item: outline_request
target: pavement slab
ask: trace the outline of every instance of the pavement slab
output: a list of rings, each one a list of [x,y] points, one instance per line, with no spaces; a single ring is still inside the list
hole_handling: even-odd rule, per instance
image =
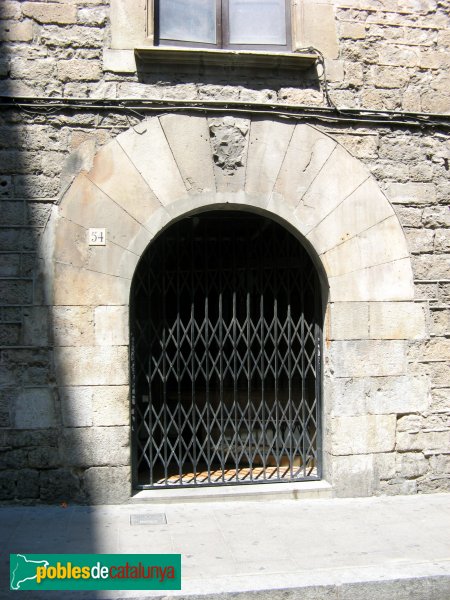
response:
[[[340,499],[241,501],[134,504],[89,507],[73,506],[0,507],[0,535],[3,551],[0,556],[0,599],[16,598],[15,592],[9,592],[9,553],[182,553],[182,590],[178,592],[127,591],[81,592],[22,592],[18,598],[44,600],[55,598],[86,600],[111,600],[153,598],[225,599],[344,600],[450,600],[450,494]]]

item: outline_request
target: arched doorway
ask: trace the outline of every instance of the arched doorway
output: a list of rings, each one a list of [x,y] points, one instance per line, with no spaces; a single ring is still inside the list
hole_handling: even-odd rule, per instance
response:
[[[301,243],[282,226],[267,218],[252,213],[222,210],[206,212],[179,220],[159,235],[142,256],[133,278],[130,310],[134,482],[138,488],[259,483],[316,479],[321,478],[321,301],[318,275],[311,259]]]

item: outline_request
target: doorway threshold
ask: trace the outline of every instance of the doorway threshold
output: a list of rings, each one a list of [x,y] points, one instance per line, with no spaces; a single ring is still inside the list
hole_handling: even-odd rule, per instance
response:
[[[279,483],[232,486],[202,487],[179,489],[157,489],[136,491],[130,499],[130,503],[146,503],[165,504],[169,503],[202,502],[244,501],[246,500],[254,502],[270,500],[284,500],[321,499],[333,497],[333,488],[327,481],[313,481],[311,482]]]

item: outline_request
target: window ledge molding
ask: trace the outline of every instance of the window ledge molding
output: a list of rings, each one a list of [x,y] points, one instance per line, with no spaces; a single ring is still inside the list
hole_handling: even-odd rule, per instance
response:
[[[318,54],[305,52],[281,52],[237,50],[194,48],[170,47],[163,46],[146,47],[142,46],[134,49],[136,58],[146,63],[172,65],[221,66],[237,68],[257,68],[266,69],[271,68],[303,70],[313,66],[318,58]]]

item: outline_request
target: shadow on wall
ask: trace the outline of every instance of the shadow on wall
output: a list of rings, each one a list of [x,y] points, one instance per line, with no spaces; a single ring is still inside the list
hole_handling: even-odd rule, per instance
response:
[[[278,67],[266,68],[248,68],[216,65],[212,66],[183,64],[178,64],[171,67],[167,64],[153,64],[137,58],[137,72],[139,82],[148,85],[148,96],[157,99],[206,100],[254,102],[278,102],[288,104],[316,104],[322,102],[323,96],[316,66],[303,70],[289,70]],[[128,95],[125,88],[123,94]]]
[[[4,505],[0,517],[0,535],[3,550],[0,562],[0,580],[9,581],[9,553],[56,553],[60,552],[83,553],[96,551],[96,541],[88,509],[74,509],[69,504],[89,502],[89,496],[83,482],[83,468],[70,462],[63,446],[65,417],[64,404],[59,396],[57,384],[63,390],[65,381],[56,381],[53,365],[55,336],[53,314],[44,290],[46,273],[39,266],[40,240],[60,191],[59,173],[64,162],[69,130],[44,116],[9,108],[0,104],[0,416],[0,504]],[[16,96],[21,82],[7,80],[13,51],[17,45],[7,42],[1,46],[2,62],[7,65],[0,93],[4,97]],[[29,520],[38,519],[40,535],[34,535]],[[6,3],[0,2],[0,20],[5,17]],[[51,504],[53,508],[31,507],[38,504]],[[9,509],[5,505],[26,505],[21,508]],[[48,597],[60,597],[60,592],[53,592]],[[86,512],[81,520],[79,510]]]

